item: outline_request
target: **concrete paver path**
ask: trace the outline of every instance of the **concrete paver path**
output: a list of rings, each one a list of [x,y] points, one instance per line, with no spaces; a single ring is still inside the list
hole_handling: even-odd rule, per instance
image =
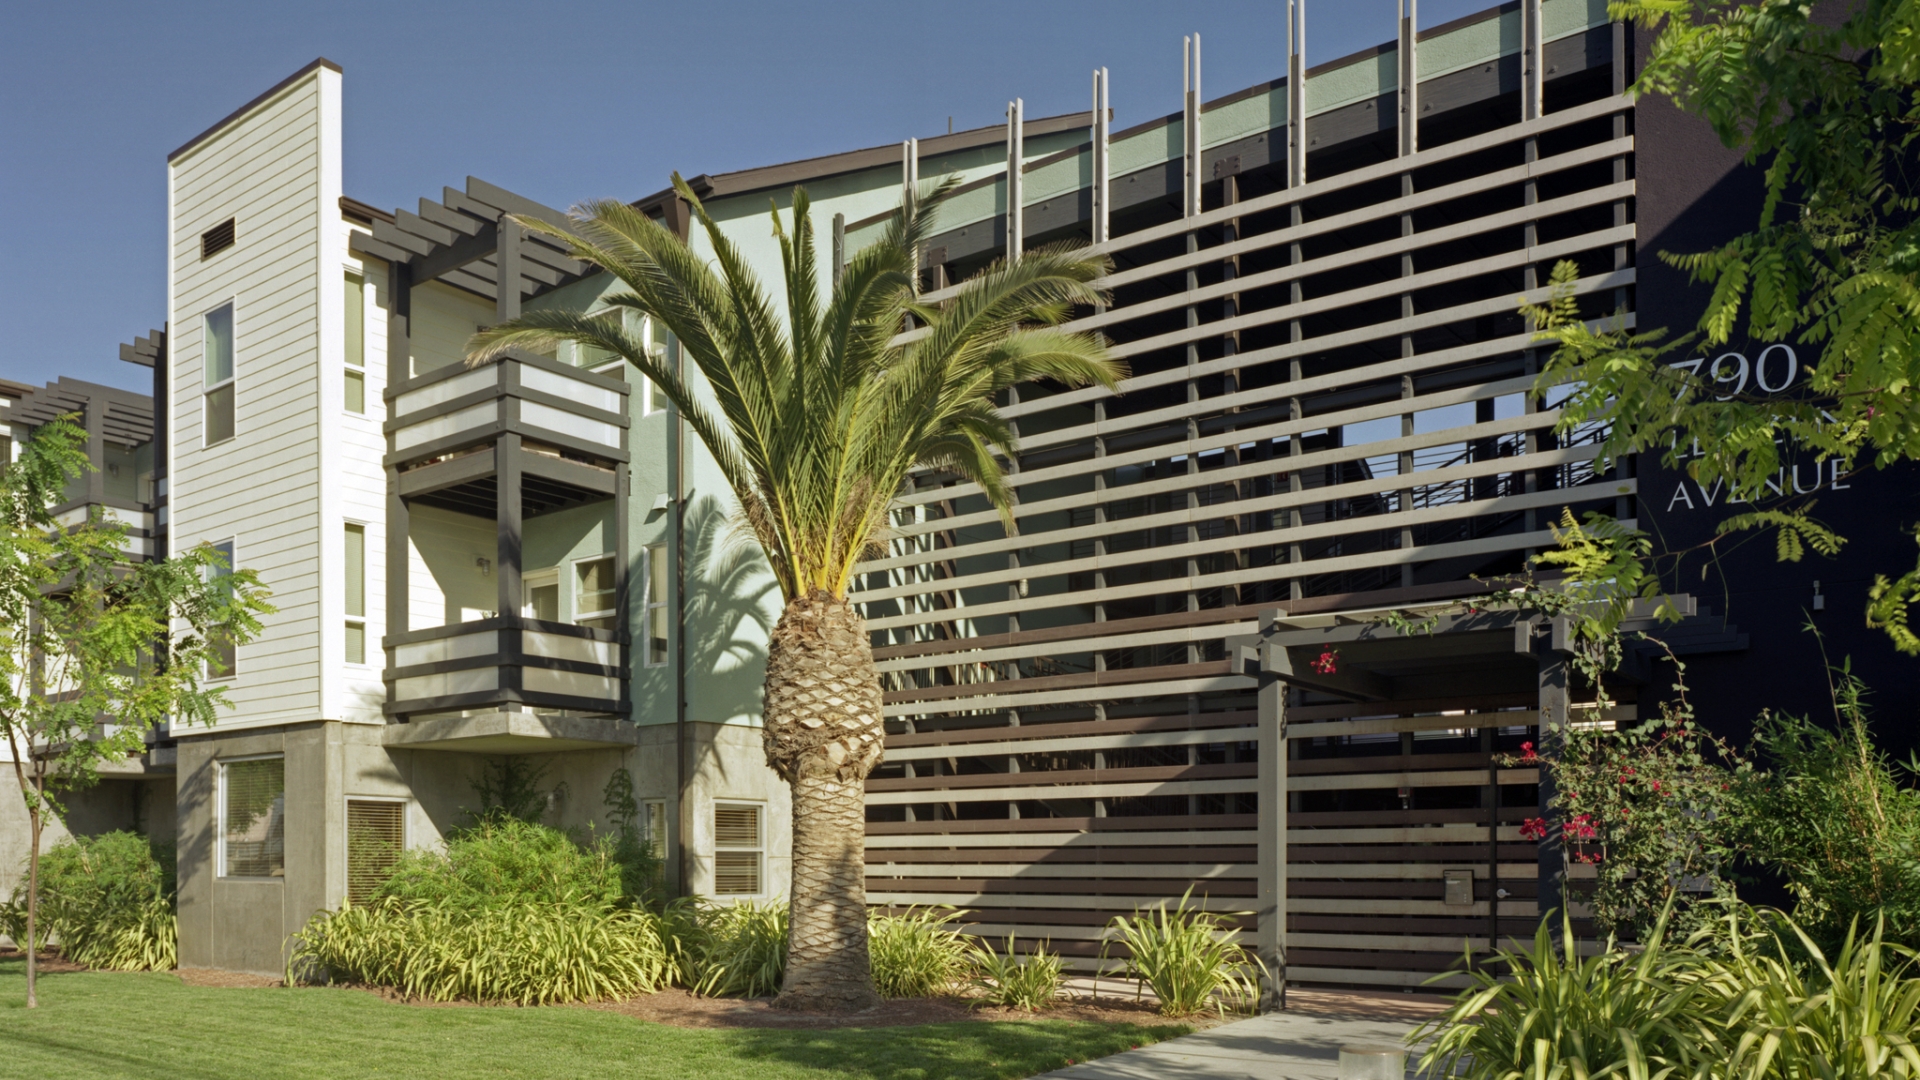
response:
[[[1400,1046],[1406,1034],[1443,1008],[1443,999],[1422,995],[1370,995],[1290,990],[1287,1010],[1236,1021],[1190,1035],[1044,1074],[1034,1080],[1337,1080],[1339,1051],[1342,1046]],[[1409,1077],[1417,1055],[1409,1053]]]

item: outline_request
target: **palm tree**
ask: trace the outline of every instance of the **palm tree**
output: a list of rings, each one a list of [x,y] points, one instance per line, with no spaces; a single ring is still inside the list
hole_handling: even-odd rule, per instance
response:
[[[607,271],[627,287],[604,298],[608,305],[649,315],[670,330],[705,382],[703,390],[615,322],[557,310],[533,311],[474,336],[468,363],[483,363],[518,345],[544,351],[563,339],[621,355],[672,401],[724,474],[779,583],[785,605],[770,638],[764,686],[764,741],[768,764],[792,786],[792,879],[789,960],[779,1004],[797,1009],[859,1009],[876,1002],[867,949],[863,851],[865,779],[883,756],[881,693],[865,621],[847,597],[857,563],[885,541],[891,501],[920,467],[946,471],[978,484],[1012,530],[1011,499],[999,457],[1015,453],[1015,435],[994,408],[997,393],[1035,379],[1112,387],[1124,373],[1097,337],[1058,329],[1075,307],[1105,300],[1095,283],[1108,269],[1106,257],[1047,248],[990,267],[938,306],[917,299],[917,252],[930,235],[934,211],[956,181],[907,194],[881,240],[855,253],[831,288],[823,288],[805,190],[794,191],[789,233],[776,206],[771,217],[783,259],[786,311],[778,311],[740,253],[677,173],[673,183],[712,243],[712,266],[675,234],[621,201],[595,201],[572,210],[572,232],[529,218],[520,224],[565,241],[572,256]]]

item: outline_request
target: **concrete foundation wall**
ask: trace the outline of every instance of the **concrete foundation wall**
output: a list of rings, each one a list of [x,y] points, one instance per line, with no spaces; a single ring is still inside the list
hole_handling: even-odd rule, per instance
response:
[[[493,756],[474,753],[383,746],[381,727],[326,722],[180,739],[177,826],[180,860],[180,965],[280,975],[285,969],[286,941],[319,910],[337,907],[346,890],[346,801],[355,797],[406,800],[406,845],[412,849],[442,849],[448,833],[470,823],[482,804],[476,785]],[[527,754],[514,755],[542,772],[536,785],[548,795],[542,823],[583,836],[608,828],[604,790],[617,768],[632,771],[637,799],[666,803],[669,835],[665,862],[670,889],[679,880],[678,844],[687,841],[686,875],[694,893],[712,894],[712,813],[714,801],[751,802],[765,807],[765,897],[786,896],[790,872],[790,803],[786,785],[765,765],[759,730],[733,725],[689,724],[686,804],[673,812],[678,776],[673,725],[640,728],[636,747],[543,752],[530,740]],[[225,879],[217,863],[218,768],[222,761],[273,754],[285,755],[285,875],[275,880]]]

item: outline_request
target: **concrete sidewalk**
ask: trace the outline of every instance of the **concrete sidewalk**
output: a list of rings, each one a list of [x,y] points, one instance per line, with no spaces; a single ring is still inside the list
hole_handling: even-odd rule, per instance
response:
[[[1190,1035],[1044,1074],[1034,1080],[1337,1080],[1339,1051],[1342,1046],[1400,1046],[1406,1034],[1444,1008],[1443,999],[1422,995],[1372,995],[1290,990],[1287,1010],[1237,1021]],[[1409,1077],[1418,1054],[1409,1053]]]

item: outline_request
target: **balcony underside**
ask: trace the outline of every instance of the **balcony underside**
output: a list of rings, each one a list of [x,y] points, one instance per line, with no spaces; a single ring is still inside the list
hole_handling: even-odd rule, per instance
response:
[[[461,717],[447,717],[386,726],[382,744],[392,748],[487,754],[547,753],[580,750],[629,748],[638,744],[638,730],[633,724],[619,720],[591,717],[540,715],[529,712],[493,712]]]
[[[476,516],[493,517],[497,514],[497,448],[489,448],[400,472],[401,495],[411,502]],[[618,489],[615,470],[530,451],[520,451],[523,517],[530,517],[613,497]]]

